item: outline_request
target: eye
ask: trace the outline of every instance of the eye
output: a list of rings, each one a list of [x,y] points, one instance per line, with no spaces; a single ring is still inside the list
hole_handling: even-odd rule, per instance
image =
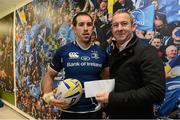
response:
[[[78,26],[84,26],[84,24],[85,23],[82,22],[78,23]]]
[[[88,22],[87,25],[89,27],[93,26],[93,23],[92,22]]]
[[[127,26],[129,24],[126,22],[122,22],[121,25],[123,26]]]
[[[117,23],[113,23],[112,26],[114,28],[116,28],[120,25]]]

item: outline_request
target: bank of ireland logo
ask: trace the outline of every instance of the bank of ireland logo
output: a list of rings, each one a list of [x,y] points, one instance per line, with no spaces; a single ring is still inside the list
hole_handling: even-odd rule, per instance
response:
[[[69,55],[69,59],[78,59],[79,57],[79,53],[77,52],[71,52],[67,55]]]
[[[133,17],[136,24],[140,25],[144,25],[145,23],[144,24],[145,20],[145,16],[144,13],[141,9],[137,9],[133,11],[132,14]]]
[[[99,59],[99,55],[98,55],[97,51],[92,51],[91,56],[91,58],[98,59]]]

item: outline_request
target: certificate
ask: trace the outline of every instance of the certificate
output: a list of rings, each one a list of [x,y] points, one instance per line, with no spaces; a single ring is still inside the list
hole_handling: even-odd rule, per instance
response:
[[[111,92],[114,88],[115,83],[115,79],[107,79],[103,80],[99,80],[84,82],[85,97],[87,98],[91,97],[95,97],[98,92]]]

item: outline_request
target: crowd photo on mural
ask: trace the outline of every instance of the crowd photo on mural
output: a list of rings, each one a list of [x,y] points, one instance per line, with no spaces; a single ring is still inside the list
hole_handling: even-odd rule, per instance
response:
[[[33,1],[15,11],[15,81],[17,89],[16,90],[16,104],[19,109],[32,116],[37,119],[55,119],[60,117],[61,111],[56,107],[46,103],[43,99],[43,93],[41,89],[41,82],[44,78],[45,74],[52,59],[57,49],[63,46],[75,41],[76,37],[76,34],[71,23],[74,16],[80,12],[86,12],[92,17],[94,26],[91,38],[91,42],[102,47],[104,51],[106,51],[108,55],[111,55],[111,51],[115,48],[114,43],[115,39],[112,34],[112,19],[114,14],[118,11],[131,13],[136,23],[135,35],[140,39],[138,39],[141,44],[148,44],[154,46],[157,50],[159,56],[163,62],[165,69],[166,76],[165,80],[166,84],[165,97],[163,101],[154,104],[154,115],[158,118],[180,118],[180,65],[180,1],[178,0],[33,0]],[[0,87],[11,91],[15,88],[9,88],[6,84],[7,81],[10,86],[14,86],[14,83],[10,81],[13,79],[13,69],[11,69],[13,65],[12,59],[13,55],[12,49],[11,36],[7,33],[3,34],[0,34]],[[57,87],[58,83],[64,79],[66,74],[63,69],[62,69],[54,79],[53,89]]]
[[[13,36],[13,14],[10,14],[5,17],[5,18],[0,20],[0,25],[2,29],[0,29],[0,87],[3,91],[12,92],[13,92],[14,86],[13,75],[14,77],[13,68]]]

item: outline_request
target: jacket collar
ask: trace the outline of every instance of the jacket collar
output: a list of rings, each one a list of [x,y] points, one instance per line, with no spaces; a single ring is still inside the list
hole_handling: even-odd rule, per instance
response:
[[[126,46],[124,50],[120,51],[122,52],[130,49],[137,44],[138,40],[137,41],[137,36],[135,34],[133,37]],[[119,53],[119,50],[116,46],[114,50],[112,51],[117,52]],[[114,44],[115,44],[115,43],[114,42]]]
[[[124,61],[134,54],[134,46],[137,44],[138,40],[136,36],[133,36],[133,37],[129,42],[125,49],[120,52],[119,51],[119,50],[116,46],[115,48],[112,52],[110,56],[109,55],[109,59],[110,69],[112,70],[118,68],[116,67],[120,65],[124,62],[121,61]]]

